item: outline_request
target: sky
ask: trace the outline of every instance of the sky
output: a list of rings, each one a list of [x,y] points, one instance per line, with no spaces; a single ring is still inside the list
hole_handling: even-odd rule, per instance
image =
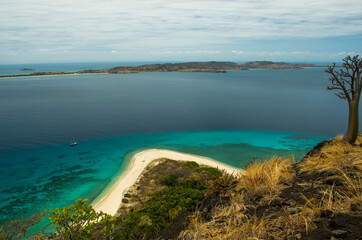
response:
[[[362,5],[360,0],[101,0],[0,0],[0,64],[77,62],[130,61],[233,61],[240,62],[260,60],[299,62],[326,62],[339,61],[347,55],[362,54]]]

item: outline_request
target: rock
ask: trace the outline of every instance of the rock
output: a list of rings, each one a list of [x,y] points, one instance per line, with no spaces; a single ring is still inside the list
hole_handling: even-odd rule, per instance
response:
[[[320,214],[321,218],[331,218],[333,214],[333,212],[329,210],[325,210],[321,211],[321,216]]]
[[[337,229],[339,227],[337,223],[333,220],[329,223],[329,226],[333,229]]]
[[[347,233],[347,231],[338,229],[337,230],[333,230],[332,233],[332,235],[339,238],[343,238],[346,237]]]
[[[358,205],[356,204],[351,204],[350,207],[351,211],[358,211]]]
[[[297,213],[297,209],[292,207],[288,207],[287,210],[291,215],[296,214]]]
[[[273,199],[270,203],[271,206],[281,206],[282,204],[280,200],[278,199]]]
[[[319,153],[322,148],[326,145],[327,145],[333,141],[331,140],[327,141],[324,141],[318,144],[310,151],[305,155],[301,161],[302,162],[306,160],[304,159],[308,159],[307,158]],[[325,154],[321,154],[321,158],[322,156],[323,155]]]

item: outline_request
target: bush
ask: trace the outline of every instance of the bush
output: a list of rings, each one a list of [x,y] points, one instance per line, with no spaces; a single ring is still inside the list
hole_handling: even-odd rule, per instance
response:
[[[193,161],[186,161],[188,162],[183,162],[183,165],[189,168],[194,170],[198,168],[199,168],[199,164]]]
[[[122,201],[122,203],[129,203],[129,200],[127,198],[123,198]]]
[[[183,187],[188,188],[196,189],[201,190],[205,190],[206,188],[206,186],[205,181],[198,180],[194,179],[186,179],[182,184]]]
[[[224,172],[221,173],[223,174],[214,180],[213,181],[211,186],[209,186],[209,188],[211,191],[211,193],[214,193],[220,190],[231,187],[237,181],[235,177]]]
[[[132,194],[127,193],[124,195],[124,197],[129,198],[133,197],[130,195]]]
[[[161,179],[161,184],[165,185],[166,186],[174,186],[178,185],[178,176],[173,174],[169,174],[171,175],[168,175],[165,177]]]
[[[197,170],[200,172],[203,172],[207,174],[208,176],[208,178],[216,178],[221,176],[222,174],[222,173],[219,169],[210,167],[201,167]]]
[[[175,186],[163,191],[150,194],[149,200],[145,203],[144,208],[130,213],[125,221],[124,220],[121,224],[125,231],[118,235],[119,239],[141,239],[156,234],[158,230],[169,226],[175,218],[196,204],[198,200],[201,196],[201,192],[195,189],[182,187],[183,186]]]
[[[0,226],[0,239],[3,239],[16,240],[24,237],[29,228],[35,225],[41,221],[44,216],[47,210],[43,210],[39,215],[34,215],[27,219],[22,219],[22,218],[18,220],[8,222],[3,225]]]
[[[49,211],[51,215],[49,215],[49,219],[55,224],[57,231],[57,237],[60,239],[71,239],[75,240],[90,239],[92,232],[96,229],[101,229],[99,234],[103,236],[108,236],[111,234],[113,234],[116,229],[114,226],[114,219],[113,217],[102,212],[98,213],[90,206],[86,204],[87,200],[78,199],[76,204],[70,206]]]

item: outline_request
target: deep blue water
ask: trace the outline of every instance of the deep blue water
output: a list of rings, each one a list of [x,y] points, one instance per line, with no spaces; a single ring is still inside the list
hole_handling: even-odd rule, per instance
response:
[[[1,219],[29,216],[44,208],[51,209],[70,205],[78,198],[94,199],[106,188],[125,165],[127,157],[133,152],[144,148],[161,147],[210,157],[234,166],[242,166],[254,158],[268,158],[274,155],[294,155],[297,161],[318,142],[344,132],[347,121],[347,103],[340,100],[326,89],[329,76],[320,68],[299,70],[230,71],[225,74],[203,73],[163,73],[109,74],[70,76],[50,76],[9,79],[0,79],[0,208]],[[76,137],[80,144],[75,147],[68,146],[72,137]],[[46,233],[52,229],[45,228]]]

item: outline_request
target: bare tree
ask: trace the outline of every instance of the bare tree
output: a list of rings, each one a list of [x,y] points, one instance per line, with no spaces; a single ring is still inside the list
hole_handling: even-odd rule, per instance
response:
[[[335,94],[340,98],[348,101],[349,109],[348,127],[346,135],[344,138],[344,141],[349,143],[354,144],[357,138],[359,129],[359,122],[358,118],[359,102],[361,92],[362,82],[362,59],[357,55],[352,57],[348,56],[343,59],[343,64],[339,71],[335,70],[336,66],[335,62],[332,66],[328,66],[327,73],[331,74],[330,80],[331,84],[327,89],[330,90],[337,90],[339,91]]]

